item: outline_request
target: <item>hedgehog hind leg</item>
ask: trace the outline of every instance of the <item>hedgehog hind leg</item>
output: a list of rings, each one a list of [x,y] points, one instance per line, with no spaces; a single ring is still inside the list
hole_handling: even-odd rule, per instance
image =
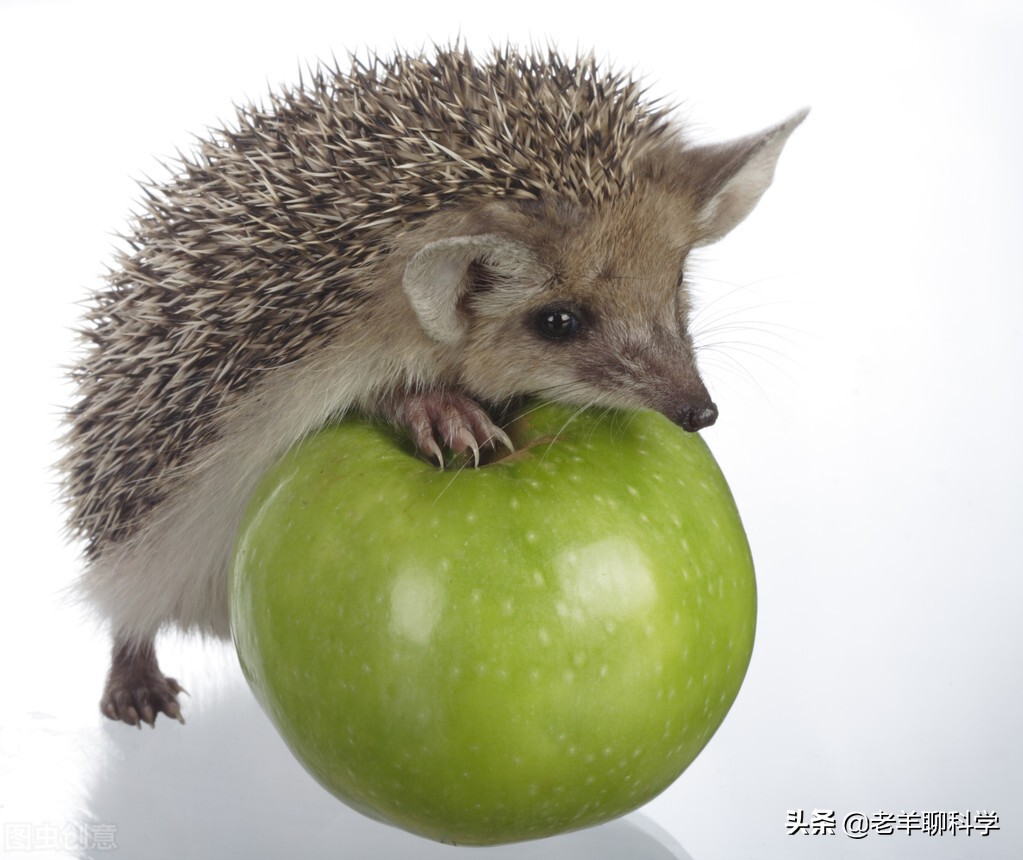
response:
[[[160,669],[156,659],[155,644],[152,639],[142,641],[125,636],[115,636],[112,652],[112,660],[100,706],[102,713],[110,719],[141,727],[143,721],[154,727],[156,716],[160,713],[184,723],[177,697],[179,693],[186,692],[175,679],[165,676]]]

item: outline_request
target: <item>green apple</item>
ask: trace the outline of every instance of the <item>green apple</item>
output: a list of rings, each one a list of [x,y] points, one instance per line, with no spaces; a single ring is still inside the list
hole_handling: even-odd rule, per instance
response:
[[[236,548],[231,585],[232,630],[243,670],[256,696],[298,759],[329,791],[367,815],[433,839],[457,844],[489,844],[541,837],[609,820],[640,806],[672,783],[707,743],[736,697],[752,652],[756,607],[754,571],[747,541],[731,494],[705,442],[653,413],[585,411],[545,404],[507,427],[517,452],[481,467],[441,470],[413,455],[406,440],[391,430],[352,419],[303,441],[269,472],[251,502]]]

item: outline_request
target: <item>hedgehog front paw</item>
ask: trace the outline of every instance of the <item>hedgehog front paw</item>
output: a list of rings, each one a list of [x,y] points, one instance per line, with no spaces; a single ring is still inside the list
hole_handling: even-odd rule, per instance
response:
[[[117,642],[100,707],[103,714],[114,721],[118,720],[140,728],[143,721],[154,728],[156,716],[160,713],[184,723],[177,697],[179,693],[187,692],[175,679],[164,675],[159,668],[152,643],[137,644],[133,643]]]
[[[443,447],[458,453],[471,450],[475,466],[479,465],[481,448],[504,446],[514,451],[511,440],[490,418],[484,409],[471,399],[456,392],[440,390],[422,394],[411,394],[393,397],[383,408],[384,413],[394,424],[408,430],[418,451],[429,459],[435,460],[440,468],[444,468]]]

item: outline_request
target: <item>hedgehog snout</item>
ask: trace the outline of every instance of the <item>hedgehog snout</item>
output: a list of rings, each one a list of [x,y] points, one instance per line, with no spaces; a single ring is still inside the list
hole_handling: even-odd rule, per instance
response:
[[[694,432],[712,425],[716,422],[718,415],[718,409],[715,403],[708,398],[704,401],[694,402],[685,401],[679,405],[674,413],[666,416],[688,432]]]

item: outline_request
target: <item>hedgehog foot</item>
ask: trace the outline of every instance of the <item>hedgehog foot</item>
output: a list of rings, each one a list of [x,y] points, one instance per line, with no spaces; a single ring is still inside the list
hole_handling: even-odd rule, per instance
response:
[[[513,451],[511,440],[490,418],[484,409],[471,398],[449,390],[438,390],[422,394],[408,394],[389,398],[382,406],[381,413],[396,425],[409,431],[416,447],[425,457],[436,461],[442,469],[444,465],[442,447],[457,453],[471,450],[475,466],[479,465],[481,448],[495,448],[502,445]]]
[[[186,692],[175,679],[165,676],[160,670],[156,659],[155,646],[151,640],[143,642],[117,637],[114,643],[111,666],[100,706],[102,713],[111,719],[140,727],[143,721],[154,727],[157,714],[162,713],[184,724],[177,698],[178,693]]]

